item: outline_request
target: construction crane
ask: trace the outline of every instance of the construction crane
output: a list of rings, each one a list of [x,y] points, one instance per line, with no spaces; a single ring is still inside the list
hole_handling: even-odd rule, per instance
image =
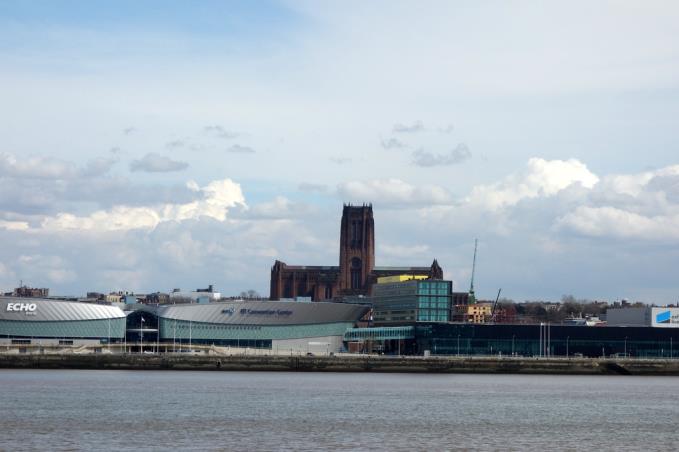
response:
[[[496,310],[498,302],[501,292],[501,287],[498,291],[498,293],[495,301],[492,308],[491,315],[491,322],[493,322],[494,323],[496,319]]]
[[[474,253],[473,258],[473,263],[471,277],[471,283],[469,293],[469,304],[475,304],[476,300],[475,298],[474,285],[475,268],[476,262],[477,251],[478,239],[475,239]]]

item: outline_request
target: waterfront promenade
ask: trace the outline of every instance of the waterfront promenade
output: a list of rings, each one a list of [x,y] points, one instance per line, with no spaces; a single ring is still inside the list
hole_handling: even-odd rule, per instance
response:
[[[0,368],[71,369],[175,370],[338,372],[453,373],[561,374],[566,375],[679,375],[679,360],[624,358],[547,358],[492,356],[401,356],[332,354],[320,355],[303,355],[280,352],[276,354],[252,349],[222,349],[213,347],[186,353],[14,353],[5,351],[0,354]]]

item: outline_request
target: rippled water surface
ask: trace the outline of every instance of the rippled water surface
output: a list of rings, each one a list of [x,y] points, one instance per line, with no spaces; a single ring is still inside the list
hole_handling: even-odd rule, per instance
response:
[[[516,450],[593,449],[616,450],[676,450],[679,446],[679,378],[660,377],[362,374],[304,373],[182,372],[168,371],[0,370],[0,450],[104,450],[127,449],[254,450],[380,449],[385,450],[512,449]]]

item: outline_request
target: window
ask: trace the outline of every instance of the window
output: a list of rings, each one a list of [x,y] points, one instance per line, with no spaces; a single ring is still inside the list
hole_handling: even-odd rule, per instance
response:
[[[351,289],[360,289],[362,286],[362,263],[360,258],[356,257],[351,259]]]
[[[360,245],[360,244],[362,240],[362,230],[363,226],[362,221],[352,221],[351,226],[351,241],[356,245]]]

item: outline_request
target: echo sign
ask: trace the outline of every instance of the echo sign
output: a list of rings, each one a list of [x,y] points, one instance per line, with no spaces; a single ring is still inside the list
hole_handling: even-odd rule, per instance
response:
[[[36,311],[37,307],[36,303],[7,303],[7,311],[19,312],[32,313]]]

